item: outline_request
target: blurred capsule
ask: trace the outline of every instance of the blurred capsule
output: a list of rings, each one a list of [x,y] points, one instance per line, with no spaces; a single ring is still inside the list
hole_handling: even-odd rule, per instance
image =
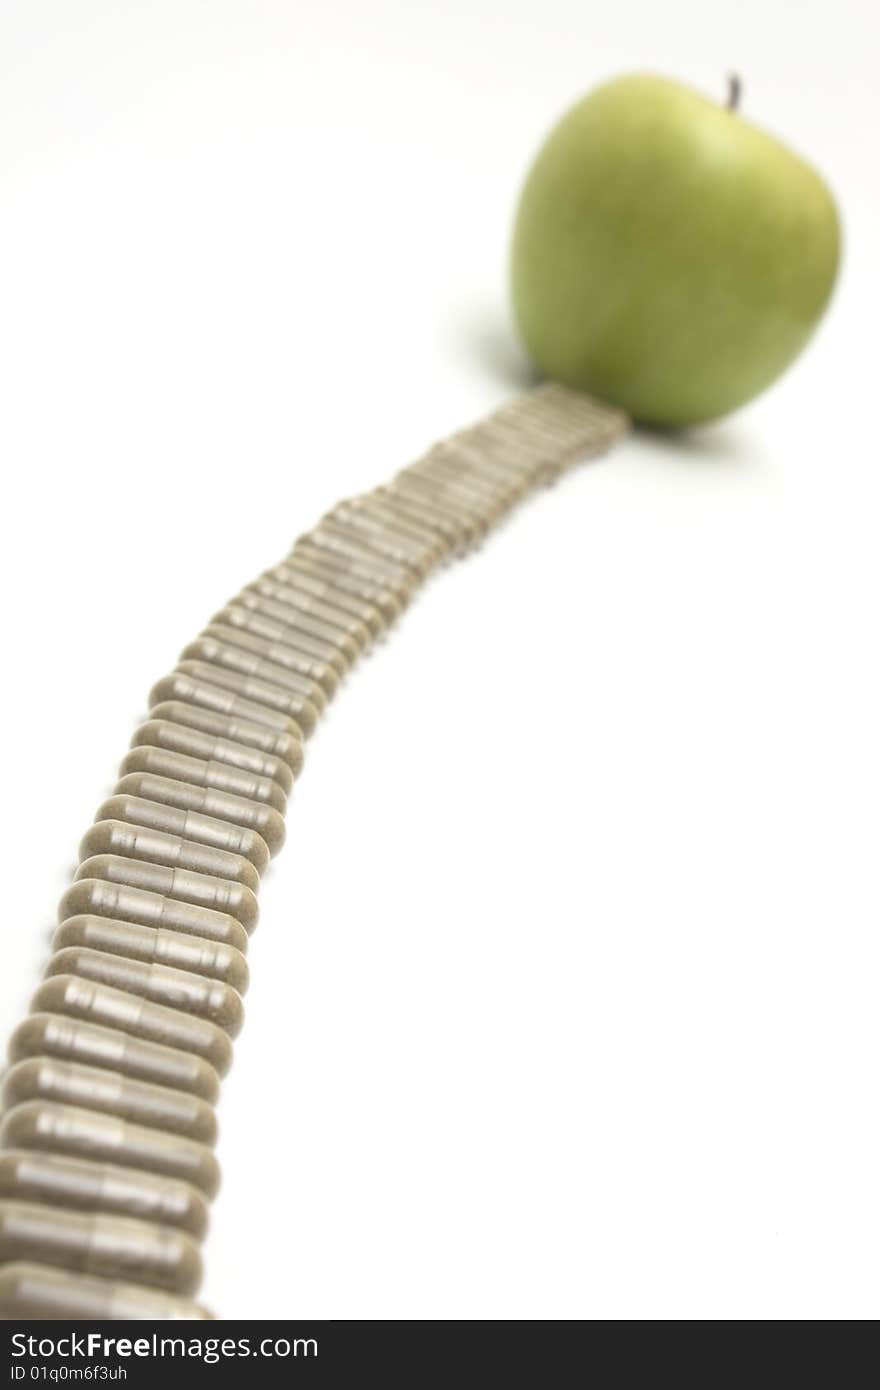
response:
[[[37,1150],[8,1150],[0,1153],[0,1196],[23,1201],[41,1202],[74,1210],[101,1211],[138,1218],[180,1228],[199,1238],[204,1237],[208,1222],[208,1207],[204,1196],[188,1182],[118,1165],[44,1153]]]
[[[97,1112],[45,1101],[27,1101],[7,1112],[0,1121],[0,1142],[5,1147],[49,1152],[156,1172],[190,1183],[209,1197],[214,1197],[219,1186],[219,1170],[216,1159],[209,1148],[193,1141]]]
[[[379,586],[367,584],[355,577],[338,574],[338,567],[321,555],[310,556],[294,547],[283,560],[285,575],[295,575],[297,586],[319,598],[323,597],[358,617],[377,635],[400,615],[404,606],[401,599]]]
[[[52,940],[53,951],[72,946],[82,946],[117,956],[174,967],[228,983],[241,995],[246,992],[250,980],[246,957],[234,947],[168,930],[91,914],[78,914],[62,922],[57,928]]]
[[[292,720],[306,737],[313,732],[318,720],[318,710],[306,697],[268,681],[262,680],[203,662],[185,659],[178,662],[177,671],[190,677],[200,684],[210,683],[232,693],[254,707],[263,710],[267,718],[274,716],[284,721]]]
[[[251,862],[244,857],[143,827],[116,820],[104,820],[93,824],[80,842],[79,853],[81,861],[99,855],[110,854],[152,865],[181,870],[240,884],[255,894],[259,886],[259,875]]]
[[[293,771],[289,763],[280,757],[263,752],[259,749],[208,733],[162,718],[151,718],[137,729],[130,742],[131,749],[149,745],[209,762],[219,762],[256,777],[272,779],[286,795],[290,792],[293,782]]]
[[[187,1299],[150,1288],[70,1273],[40,1264],[16,1261],[0,1268],[0,1317],[9,1320],[69,1320],[92,1321],[121,1320],[210,1320],[213,1315]]]
[[[194,973],[167,966],[144,962],[78,946],[59,949],[51,958],[45,972],[47,978],[62,975],[71,975],[132,994],[173,1010],[209,1020],[231,1036],[237,1036],[242,1026],[244,1014],[241,997],[228,985]]]
[[[290,715],[250,698],[244,698],[233,689],[216,681],[214,668],[196,663],[187,663],[186,668],[181,665],[154,685],[148,698],[151,712],[167,702],[188,704],[217,715],[228,716],[232,721],[267,727],[276,737],[267,734],[264,746],[283,757],[282,747],[289,747],[291,742],[303,742],[303,727]]]
[[[255,605],[256,595],[250,595],[251,603],[247,605],[239,595],[211,618],[211,625],[248,633],[284,644],[285,649],[301,654],[306,663],[315,663],[315,668],[307,672],[320,679],[319,671],[326,666],[331,670],[336,678],[342,677],[351,663],[345,653],[337,646],[286,624],[283,619],[261,612]]]
[[[263,614],[280,620],[290,629],[301,631],[333,646],[342,654],[349,665],[353,664],[363,652],[367,644],[365,640],[360,640],[344,626],[330,623],[307,612],[291,603],[284,595],[284,587],[276,581],[262,577],[248,586],[236,598],[236,604],[256,609]]]
[[[197,702],[168,697],[151,707],[150,719],[165,721],[252,748],[264,754],[278,758],[289,766],[294,777],[301,771],[304,759],[302,734],[299,729],[285,733],[274,730],[264,724],[205,707]],[[180,680],[183,685],[190,685],[189,679],[181,676]],[[168,677],[173,684],[177,684],[176,678]]]
[[[384,558],[371,548],[368,542],[359,535],[353,534],[336,525],[323,521],[303,538],[309,549],[321,551],[332,557],[335,563],[355,574],[363,574],[368,578],[385,585],[394,592],[400,591],[411,598],[420,582],[420,575],[411,566],[398,564]]]
[[[216,1101],[219,1091],[219,1078],[215,1069],[200,1056],[139,1038],[117,1029],[65,1014],[34,1012],[17,1027],[10,1041],[8,1055],[12,1063],[27,1058],[46,1055],[121,1072],[126,1076],[194,1094],[210,1102]]]
[[[197,1056],[208,1062],[218,1074],[225,1075],[231,1063],[232,1047],[228,1034],[221,1028],[207,1020],[150,1001],[121,990],[72,975],[60,975],[45,979],[32,998],[32,1012],[65,1014],[83,1021],[123,1031],[141,1039]]]
[[[58,918],[59,922],[81,914],[104,916],[197,936],[230,945],[243,952],[247,949],[247,932],[237,918],[230,914],[178,901],[160,894],[98,879],[81,879],[74,882],[61,897]]]
[[[227,821],[243,829],[255,832],[266,844],[271,854],[276,854],[284,842],[285,828],[283,816],[273,807],[251,799],[148,772],[132,772],[121,777],[115,788],[116,795],[128,795],[170,806],[178,810],[207,817],[214,820]]]
[[[185,1233],[130,1218],[47,1208],[43,1205],[0,1200],[0,1261],[35,1261],[101,1277],[122,1278],[184,1294],[193,1293],[202,1279],[202,1261],[196,1245]]]
[[[117,1115],[126,1120],[180,1134],[211,1146],[216,1142],[217,1124],[214,1109],[200,1098],[188,1093],[134,1080],[119,1073],[44,1056],[21,1060],[9,1069],[3,1080],[2,1099],[4,1108],[10,1108],[26,1100],[39,1099],[59,1102]]]
[[[220,762],[208,761],[152,745],[132,747],[122,760],[119,773],[147,772],[185,782],[191,785],[229,793],[273,806],[282,814],[286,811],[287,798],[281,787],[271,779]]]
[[[322,524],[331,528],[334,533],[349,536],[357,542],[361,542],[381,558],[411,570],[423,581],[437,564],[438,556],[435,541],[429,544],[406,535],[395,529],[392,520],[381,521],[369,512],[365,506],[359,506],[352,500],[337,505],[322,518]]]
[[[267,660],[238,646],[219,641],[214,637],[202,635],[182,649],[181,659],[202,662],[258,680],[270,682],[303,697],[313,705],[319,714],[325,710],[327,703],[327,695],[322,685],[292,669]]]
[[[326,596],[320,598],[299,584],[296,571],[282,563],[265,572],[253,587],[257,589],[261,585],[273,586],[274,592],[266,594],[287,603],[290,607],[349,634],[361,650],[368,646],[372,636],[382,631],[384,624],[377,609],[373,611],[372,622],[368,622]]]
[[[162,802],[129,795],[116,795],[101,804],[95,817],[96,823],[111,820],[134,825],[176,838],[194,841],[207,847],[247,859],[258,873],[262,873],[268,864],[270,856],[268,846],[258,833],[227,821],[180,809]]]
[[[276,665],[288,671],[308,676],[319,683],[326,697],[332,697],[338,687],[339,673],[337,667],[304,654],[295,646],[259,635],[243,626],[226,626],[213,621],[200,635],[200,639],[212,639],[228,647],[238,648],[242,652]]]
[[[84,860],[76,871],[75,879],[92,878],[126,885],[234,916],[250,934],[258,922],[258,904],[255,894],[240,883],[206,874],[156,864],[115,855],[97,855]]]

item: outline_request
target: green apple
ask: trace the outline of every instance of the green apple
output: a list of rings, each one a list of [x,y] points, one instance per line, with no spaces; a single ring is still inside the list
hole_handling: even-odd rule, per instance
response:
[[[512,290],[515,313],[527,348],[545,375],[613,402],[641,422],[673,427],[708,420],[732,411],[769,385],[802,350],[830,299],[839,260],[840,226],[832,194],[816,172],[782,144],[744,121],[731,105],[715,104],[675,82],[651,75],[631,75],[609,82],[582,99],[551,132],[528,173],[517,214],[512,247]]]

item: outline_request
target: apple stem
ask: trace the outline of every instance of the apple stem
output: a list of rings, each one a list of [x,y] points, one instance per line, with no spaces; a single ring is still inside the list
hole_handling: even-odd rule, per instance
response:
[[[742,94],[742,81],[739,75],[735,73],[728,74],[728,90],[726,106],[729,111],[734,112],[738,111]]]

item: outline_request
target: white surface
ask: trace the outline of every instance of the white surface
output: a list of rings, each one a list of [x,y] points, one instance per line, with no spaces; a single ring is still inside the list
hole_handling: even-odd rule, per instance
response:
[[[569,101],[602,77],[646,65],[721,93],[729,68],[743,72],[746,114],[795,143],[828,173],[844,209],[848,255],[839,295],[815,346],[777,390],[724,425],[681,442],[638,438],[532,503],[482,553],[443,576],[344,690],[314,742],[290,812],[288,846],[266,882],[245,1029],[222,1104],[224,1185],[207,1248],[206,1300],[226,1317],[857,1318],[877,1315],[877,794],[878,784],[876,339],[878,316],[876,18],[868,1],[584,4],[584,0],[284,3],[5,0],[0,9],[0,341],[5,681],[2,688],[5,881],[0,1022],[4,1035],[23,1012],[47,952],[47,933],[81,835],[108,789],[149,687],[212,612],[342,495],[369,486],[518,388],[524,372],[506,317],[504,256],[517,183],[544,130]]]

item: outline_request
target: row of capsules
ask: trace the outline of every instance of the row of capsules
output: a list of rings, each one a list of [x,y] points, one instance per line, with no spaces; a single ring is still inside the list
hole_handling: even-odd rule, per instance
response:
[[[82,840],[80,868],[62,899],[51,959],[28,1016],[11,1038],[0,1126],[0,1308],[3,1317],[196,1319],[211,1315],[191,1300],[201,1279],[200,1242],[219,1181],[214,1105],[243,1017],[248,938],[256,924],[258,879],[283,842],[286,800],[303,761],[303,745],[349,666],[393,623],[437,564],[477,542],[528,490],[574,459],[602,447],[616,421],[581,398],[544,386],[428,454],[385,486],[338,505],[295,545],[283,563],[263,574],[223,608],[151,694],[151,708],[122,763],[120,781]]]

